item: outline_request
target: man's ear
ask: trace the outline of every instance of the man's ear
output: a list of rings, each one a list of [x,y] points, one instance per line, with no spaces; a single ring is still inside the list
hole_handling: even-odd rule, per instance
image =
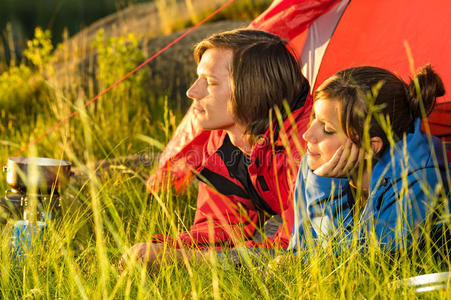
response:
[[[381,151],[383,146],[383,142],[381,138],[379,137],[373,137],[371,138],[370,139],[370,145],[374,154],[376,154],[380,151]]]

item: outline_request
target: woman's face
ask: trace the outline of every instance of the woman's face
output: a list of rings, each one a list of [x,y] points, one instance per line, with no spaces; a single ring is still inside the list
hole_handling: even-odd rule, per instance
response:
[[[311,170],[315,170],[322,165],[330,160],[340,146],[345,144],[347,138],[343,130],[339,121],[340,109],[341,109],[340,104],[337,100],[325,99],[319,99],[314,102],[313,111],[313,119],[308,129],[303,135],[304,140],[307,142],[308,164]]]
[[[194,101],[193,108],[196,120],[201,128],[208,130],[222,129],[226,130],[232,128],[236,123],[228,107],[229,102],[231,98],[231,89],[229,69],[231,65],[233,56],[232,50],[228,49],[213,48],[205,51],[198,65],[197,70],[198,78],[194,83],[187,91],[186,95]]]

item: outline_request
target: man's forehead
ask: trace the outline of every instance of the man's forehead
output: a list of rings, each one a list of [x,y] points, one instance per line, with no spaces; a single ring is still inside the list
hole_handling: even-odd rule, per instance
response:
[[[212,48],[206,50],[202,56],[197,68],[197,73],[200,75],[204,74],[205,75],[218,76],[225,73],[228,73],[232,60],[233,53],[231,49],[216,48]]]

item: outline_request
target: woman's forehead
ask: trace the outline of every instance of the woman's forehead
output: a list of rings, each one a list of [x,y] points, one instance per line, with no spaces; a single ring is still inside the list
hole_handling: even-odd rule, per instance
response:
[[[317,113],[334,116],[338,114],[340,111],[340,106],[341,108],[340,101],[339,101],[335,99],[324,98],[320,98],[316,100],[315,99],[313,106],[313,110],[316,114]]]

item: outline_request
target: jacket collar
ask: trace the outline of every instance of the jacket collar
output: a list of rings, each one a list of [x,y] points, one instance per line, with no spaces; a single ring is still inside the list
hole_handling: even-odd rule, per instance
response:
[[[273,144],[275,151],[279,151],[285,148],[286,146],[282,137],[283,135],[288,137],[292,137],[297,130],[299,130],[298,125],[302,120],[310,118],[310,114],[312,106],[313,100],[312,96],[308,93],[306,96],[305,101],[303,101],[303,105],[292,110],[290,116],[285,119],[282,125],[282,129],[280,129],[278,121],[274,121],[272,130],[268,129],[265,133],[257,142],[252,151],[251,156],[253,162],[257,157],[261,157],[261,152],[265,152],[271,151]],[[301,138],[300,134],[297,138]]]
[[[421,130],[421,119],[419,118],[415,121],[414,132],[407,135],[393,146],[388,148],[379,162],[377,162],[373,170],[370,183],[370,187],[374,187],[384,178],[401,178],[406,169],[412,171],[427,167],[434,166],[442,167],[446,165],[444,154],[441,145],[441,141],[437,138],[427,134]]]

